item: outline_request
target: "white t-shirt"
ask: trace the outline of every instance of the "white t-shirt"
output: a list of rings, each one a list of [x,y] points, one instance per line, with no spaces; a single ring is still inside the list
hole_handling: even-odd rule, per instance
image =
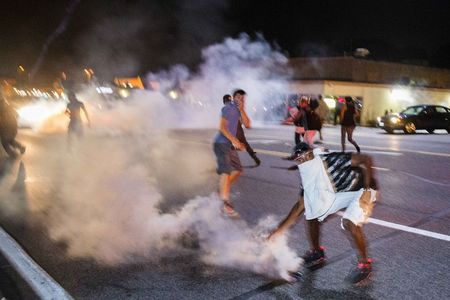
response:
[[[311,160],[298,165],[304,191],[305,213],[305,218],[308,220],[318,218],[326,213],[331,207],[336,197],[336,195],[323,163],[323,162],[319,155],[322,151],[319,147],[313,150],[315,158]]]

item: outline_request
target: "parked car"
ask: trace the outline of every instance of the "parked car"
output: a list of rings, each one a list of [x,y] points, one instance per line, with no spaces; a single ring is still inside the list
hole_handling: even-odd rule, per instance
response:
[[[446,107],[437,105],[417,105],[408,107],[400,113],[390,114],[377,118],[377,126],[392,134],[396,130],[402,130],[406,133],[411,134],[415,133],[416,130],[423,129],[427,130],[429,133],[433,133],[437,129],[445,129],[450,134],[450,109]]]

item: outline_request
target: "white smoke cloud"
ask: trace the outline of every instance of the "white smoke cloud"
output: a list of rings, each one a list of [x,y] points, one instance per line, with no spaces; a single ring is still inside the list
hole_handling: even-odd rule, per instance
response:
[[[120,264],[148,259],[156,260],[168,254],[186,251],[182,241],[191,240],[199,246],[196,252],[205,263],[248,270],[274,277],[288,278],[288,272],[297,270],[302,260],[288,247],[286,239],[280,238],[273,242],[266,241],[261,235],[275,226],[274,218],[262,218],[256,226],[250,226],[243,220],[231,220],[222,216],[220,212],[221,203],[215,190],[219,179],[213,175],[215,163],[211,147],[186,144],[170,137],[174,129],[188,127],[217,128],[223,95],[238,87],[248,91],[247,109],[254,118],[265,103],[267,95],[284,92],[286,72],[283,67],[287,59],[262,40],[252,41],[243,34],[237,39],[226,39],[223,43],[209,47],[203,53],[205,61],[197,75],[188,73],[186,68],[179,66],[161,74],[149,74],[149,79],[161,81],[161,91],[138,91],[125,100],[107,104],[91,89],[79,93],[78,97],[85,102],[92,120],[92,128],[86,131],[86,136],[69,149],[62,136],[51,145],[42,146],[34,155],[23,157],[30,160],[29,177],[36,178],[45,170],[45,182],[51,186],[46,189],[51,202],[33,209],[35,214],[42,214],[41,220],[47,227],[52,239],[66,242],[68,254],[75,257],[92,257],[104,264]],[[165,90],[182,81],[185,100],[173,101],[166,97]],[[47,199],[42,192],[29,195],[31,203]],[[51,131],[53,124],[46,124],[40,130]],[[180,196],[190,195],[180,201]]]

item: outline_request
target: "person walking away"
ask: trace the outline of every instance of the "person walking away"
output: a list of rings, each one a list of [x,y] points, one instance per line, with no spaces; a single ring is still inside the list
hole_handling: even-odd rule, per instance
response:
[[[220,176],[219,183],[219,195],[224,204],[222,209],[223,213],[232,218],[238,218],[239,214],[235,210],[230,198],[230,191],[231,187],[236,181],[241,174],[242,168],[237,151],[245,149],[245,145],[240,142],[236,136],[239,118],[246,128],[250,128],[250,120],[245,111],[244,99],[246,94],[244,90],[238,89],[233,94],[233,101],[229,102],[222,108],[220,121],[219,130],[214,139],[213,147],[217,162],[217,172]]]
[[[306,115],[306,109],[308,106],[308,101],[307,97],[303,96],[298,100],[298,106],[290,110],[290,114],[293,121],[293,123],[295,127],[294,139],[295,145],[299,143],[303,140],[304,136],[305,133],[308,128],[307,120]]]
[[[322,96],[323,95],[318,95],[318,106],[315,110],[319,117],[322,125],[320,130],[319,131],[319,137],[320,141],[323,141],[323,137],[321,129],[322,129],[323,125],[327,121],[328,117],[330,111],[328,106],[324,100]]]
[[[245,145],[245,148],[247,152],[250,156],[255,162],[256,166],[259,166],[261,163],[260,159],[256,156],[256,153],[246,139],[244,131],[242,127],[242,123],[239,119],[238,124],[236,136],[241,143]],[[225,106],[227,103],[232,101],[232,99],[231,95],[227,94],[223,96],[223,102]]]
[[[83,124],[81,116],[81,111],[83,111],[88,122],[88,126],[90,126],[90,119],[86,109],[84,103],[78,100],[74,92],[69,92],[68,96],[69,102],[67,105],[66,112],[70,119],[68,129],[68,135],[69,145],[71,145],[71,141],[74,135],[80,138],[83,134]]]
[[[305,142],[309,144],[312,147],[314,147],[314,138],[317,132],[321,130],[322,124],[320,118],[316,112],[316,110],[318,107],[318,101],[315,99],[311,99],[308,106],[306,107],[305,108],[306,114],[306,118],[308,127],[305,133]]]
[[[341,138],[342,152],[345,152],[345,139],[347,134],[348,141],[355,146],[358,153],[360,152],[360,148],[357,143],[353,139],[353,132],[356,126],[355,117],[358,116],[358,112],[355,107],[353,99],[350,97],[345,97],[345,104],[342,108],[341,113]]]
[[[16,149],[21,153],[19,154],[24,154],[26,150],[26,147],[16,140],[18,129],[18,124],[17,119],[18,115],[14,108],[10,105],[2,95],[0,101],[0,135],[1,143],[4,149],[9,157],[13,158],[17,157]]]

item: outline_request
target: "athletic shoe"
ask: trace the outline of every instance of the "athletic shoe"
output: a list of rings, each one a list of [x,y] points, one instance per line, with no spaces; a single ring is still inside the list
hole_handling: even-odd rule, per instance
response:
[[[223,205],[222,210],[223,214],[230,218],[236,219],[240,218],[240,214],[234,210],[234,208],[231,203],[227,202],[225,202],[224,207]]]
[[[309,269],[312,270],[318,269],[324,265],[326,259],[323,246],[322,248],[321,246],[319,250],[310,250],[306,252],[306,254],[302,257],[304,260],[304,266]]]
[[[300,280],[304,275],[299,271],[295,271],[297,272],[289,272],[289,278],[285,279],[290,283],[294,283]]]
[[[373,260],[369,259],[367,261],[363,262],[359,262],[355,269],[352,270],[346,278],[345,280],[350,283],[353,284],[357,284],[369,277],[372,272],[372,261]]]

